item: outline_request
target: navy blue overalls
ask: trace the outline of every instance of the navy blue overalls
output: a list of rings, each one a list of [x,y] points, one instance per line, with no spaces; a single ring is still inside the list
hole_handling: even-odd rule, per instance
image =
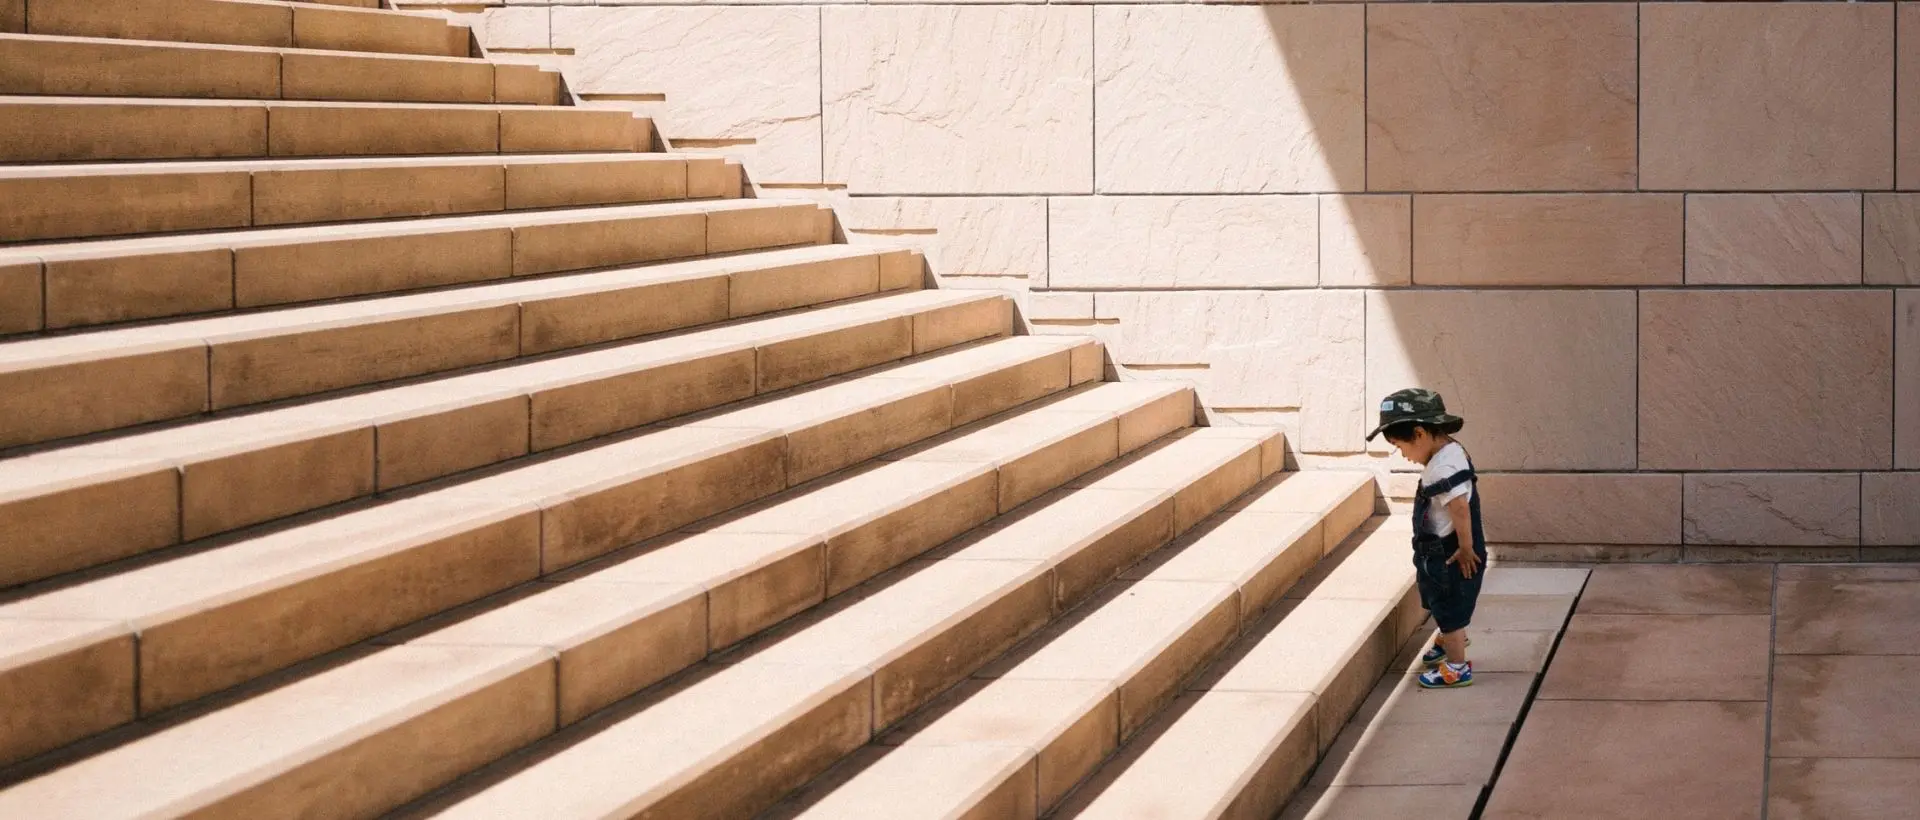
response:
[[[1442,538],[1433,533],[1429,518],[1432,499],[1474,479],[1475,474],[1469,454],[1467,468],[1430,486],[1420,486],[1416,492],[1413,513],[1413,542],[1417,584],[1423,607],[1431,612],[1441,633],[1450,633],[1469,626],[1486,568],[1486,549],[1481,517],[1480,494],[1477,490],[1470,497],[1471,527],[1474,550],[1482,565],[1472,578],[1466,578],[1457,563],[1447,563],[1459,546],[1458,530]]]

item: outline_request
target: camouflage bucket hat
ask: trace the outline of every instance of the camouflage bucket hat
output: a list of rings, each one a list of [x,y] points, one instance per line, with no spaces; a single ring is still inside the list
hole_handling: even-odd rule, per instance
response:
[[[1438,426],[1448,433],[1456,432],[1464,426],[1464,419],[1447,412],[1442,397],[1436,391],[1414,388],[1395,392],[1384,399],[1379,406],[1379,424],[1365,439],[1371,441],[1386,429],[1392,426],[1405,423],[1426,423]]]

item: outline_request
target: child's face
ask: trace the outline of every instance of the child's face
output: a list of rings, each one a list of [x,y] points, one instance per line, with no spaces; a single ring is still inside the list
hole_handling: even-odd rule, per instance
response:
[[[1411,438],[1404,440],[1389,439],[1390,443],[1396,448],[1402,457],[1412,462],[1423,466],[1427,464],[1438,449],[1438,439],[1424,428],[1416,428],[1412,431]]]

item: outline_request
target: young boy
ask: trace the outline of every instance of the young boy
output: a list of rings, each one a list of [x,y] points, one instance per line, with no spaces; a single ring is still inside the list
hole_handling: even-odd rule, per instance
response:
[[[1421,657],[1427,669],[1417,681],[1424,688],[1452,688],[1472,685],[1472,666],[1467,656],[1467,630],[1479,596],[1487,556],[1473,466],[1463,446],[1452,438],[1464,427],[1464,419],[1448,413],[1440,395],[1427,389],[1407,389],[1389,395],[1380,406],[1379,426],[1367,436],[1368,441],[1383,433],[1405,459],[1424,466],[1412,514],[1414,558],[1417,585],[1423,606],[1433,617],[1441,633],[1435,645]]]

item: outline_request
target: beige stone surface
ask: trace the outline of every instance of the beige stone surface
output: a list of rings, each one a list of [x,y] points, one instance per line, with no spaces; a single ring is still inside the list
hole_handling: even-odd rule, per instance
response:
[[[314,100],[351,100],[389,102],[486,103],[495,101],[495,68],[489,63],[365,55],[323,55],[289,51],[281,59],[282,95],[287,99]]]
[[[0,181],[0,195],[15,204],[0,220],[0,238],[11,241],[240,227],[251,223],[248,173],[213,173],[119,174],[106,173],[14,178]]]
[[[1408,285],[1412,280],[1412,197],[1405,195],[1327,195],[1319,197],[1319,284],[1323,287],[1383,287]]]
[[[1538,696],[1542,700],[1730,701],[1765,701],[1768,694],[1768,664],[1772,619],[1763,615],[1581,615],[1570,620]]]
[[[876,6],[821,9],[821,97],[824,101],[825,175],[859,193],[1089,193],[1093,184],[1093,8],[1066,6]],[[762,49],[752,49],[756,67],[766,58]],[[993,42],[991,50],[973,44]]]
[[[1595,285],[1600,286],[1679,284],[1681,277],[1683,205],[1680,195],[1663,194],[1580,195],[1421,195],[1413,198],[1413,280],[1416,284],[1466,286],[1522,285],[1535,286]]]
[[[1039,804],[1043,809],[1057,803],[1062,795],[1103,762],[1118,744],[1118,700],[1115,688],[1108,682],[1089,680],[1031,680],[1005,678],[964,682],[877,741],[912,748],[995,746],[1012,751],[1019,757],[1032,757],[1039,785]],[[887,793],[897,798],[908,784],[893,777],[871,777],[856,790],[864,794]],[[994,785],[989,779],[949,775],[939,778],[944,787],[967,786],[976,793]]]
[[[181,538],[186,541],[373,493],[375,480],[375,434],[369,427],[310,437],[204,460],[187,461],[180,466]]]
[[[821,182],[821,13],[817,7],[669,6],[602,6],[589,7],[558,5],[551,9],[551,46],[575,50],[564,64],[570,86],[577,94],[665,94],[668,103],[655,114],[657,127],[668,139],[753,140],[739,152],[757,182]]]
[[[177,543],[180,537],[179,474],[168,465],[149,458],[105,459],[63,459],[58,452],[15,462],[16,475],[0,488],[0,525],[5,527],[14,546],[0,557],[0,583],[19,584]],[[114,509],[115,516],[102,518],[99,510]]]
[[[1920,655],[1783,655],[1775,659],[1773,682],[1773,714],[1770,753],[1777,757],[1920,757],[1920,715],[1911,708],[1910,682],[1920,671]]]
[[[1693,194],[1686,197],[1686,283],[1694,285],[1840,285],[1862,283],[1862,203],[1860,193],[1837,194]]]
[[[0,32],[24,32],[26,27],[26,11],[25,0],[4,0],[0,5]]]
[[[1771,566],[1683,566],[1610,565],[1593,568],[1578,608],[1581,614],[1765,614],[1771,612],[1773,590]]]
[[[1766,816],[1783,820],[1863,820],[1900,817],[1920,804],[1920,759],[1893,759],[1777,758],[1770,762]]]
[[[469,56],[470,33],[463,28],[451,27],[442,19],[432,16],[403,15],[319,6],[309,3],[293,8],[293,42],[296,47],[349,51],[365,51],[463,57]],[[350,5],[374,7],[372,2],[358,2]]]
[[[1883,469],[1891,464],[1893,331],[1892,294],[1884,291],[1643,291],[1639,311],[1639,468],[1646,469],[1761,470],[1772,469]]]
[[[1441,392],[1450,409],[1469,420],[1462,437],[1480,470],[1617,470],[1634,468],[1634,297],[1631,292],[1593,291],[1535,292],[1512,291],[1418,292],[1381,291],[1368,294],[1366,397],[1379,397],[1413,384]],[[1496,431],[1482,439],[1477,430]]]
[[[0,86],[10,94],[137,97],[191,97],[237,99],[271,99],[281,97],[281,55],[272,51],[119,41],[69,40],[19,37],[0,39]]]
[[[652,126],[649,120],[635,118],[625,110],[597,110],[581,107],[560,107],[504,106],[499,109],[499,152],[504,153],[603,152],[614,151],[647,150],[652,144]]]
[[[1301,408],[1301,429],[1294,441],[1301,450],[1347,452],[1357,449],[1367,429],[1361,389],[1364,328],[1363,295],[1357,291],[1284,291],[1130,292],[1095,294],[1096,319],[1117,320],[1117,324],[1097,326],[1112,360],[1119,365],[1206,365],[1205,369],[1189,375],[1207,406],[1246,408]]]
[[[1759,818],[1765,761],[1766,705],[1758,702],[1655,702],[1539,701],[1533,705],[1483,814],[1491,820],[1569,816],[1600,819],[1649,817]]]
[[[1363,8],[1355,6],[1096,5],[1095,10],[1096,178],[1101,193],[1259,193],[1363,190],[1365,39]]]
[[[518,275],[555,272],[598,266],[689,257],[710,251],[707,241],[710,228],[708,215],[685,211],[621,217],[590,218],[515,226],[512,245],[513,272]]]
[[[1215,816],[1234,818],[1271,817],[1291,790],[1308,775],[1316,753],[1312,698],[1300,693],[1207,692],[1186,694],[1170,705],[1162,717],[1136,737],[1065,805],[1062,816],[1124,820],[1145,817],[1195,816],[1210,811]]]
[[[208,408],[207,348],[195,345],[69,362],[66,366],[36,367],[11,366],[0,370],[0,416],[12,419],[6,430],[0,430],[0,446],[17,445],[196,414]]]
[[[322,329],[292,328],[284,332],[217,342],[209,346],[209,367],[211,407],[219,409],[512,358],[518,350],[517,311],[509,305],[468,311],[458,311],[362,324],[344,324]]]
[[[661,160],[637,154],[624,159],[515,163],[504,164],[503,195],[505,208],[565,207],[719,196],[723,191],[707,189],[707,176],[728,166],[719,161],[685,160]]]
[[[1406,4],[1368,10],[1367,185],[1374,190],[1616,190],[1633,188],[1636,178],[1636,18],[1633,7],[1625,4]]]
[[[1869,473],[1862,476],[1861,514],[1862,544],[1866,546],[1920,546],[1920,473]]]
[[[1897,116],[1896,133],[1900,135],[1895,148],[1899,160],[1898,186],[1907,190],[1920,189],[1920,35],[1920,11],[1909,5],[1899,5],[1898,10],[1898,33],[1895,38],[1901,48],[1897,58],[1895,86],[1901,97],[1896,103]]]
[[[1920,285],[1920,194],[1864,193],[1864,276],[1866,285]]]
[[[1893,7],[1889,4],[1665,4],[1642,8],[1640,41],[1642,186],[1653,189],[1780,190],[1887,189],[1893,184]]]
[[[302,241],[242,245],[230,254],[209,252],[204,274],[194,271],[208,282],[194,293],[206,292],[200,301],[211,302],[215,297],[213,277],[215,265],[222,263],[230,270],[224,283],[227,299],[236,306],[250,307],[470,282],[509,276],[511,271],[513,235],[505,226],[416,233],[369,232],[361,237],[344,231],[337,237],[304,236]],[[136,279],[124,286],[129,295],[144,291]],[[110,270],[114,278],[129,277],[125,269]]]
[[[1309,782],[1314,786],[1447,785],[1482,787],[1492,779],[1502,748],[1512,729],[1509,722],[1462,724],[1450,728],[1451,754],[1434,754],[1435,728],[1420,724],[1369,724],[1356,721],[1335,740]]]
[[[1745,546],[1837,546],[1858,545],[1861,537],[1861,480],[1859,474],[1698,474],[1687,476],[1684,525],[1686,544]]]
[[[1894,404],[1897,414],[1894,420],[1894,445],[1893,466],[1898,469],[1920,469],[1920,289],[1898,290],[1895,296]]]
[[[1225,196],[1186,197],[1132,196],[1124,197],[1064,197],[1051,199],[1048,217],[1048,282],[1051,287],[1194,289],[1228,287],[1310,287],[1316,283],[1319,266],[1317,249],[1318,205],[1315,197],[1293,196],[1263,197]]]
[[[1779,654],[1920,654],[1908,641],[1914,624],[1920,623],[1920,567],[1896,564],[1860,566],[1784,566],[1780,567],[1775,652]]]
[[[924,253],[935,277],[1020,277],[1044,284],[1048,265],[1048,200],[1037,197],[855,197],[837,208],[851,242],[912,246]]]
[[[42,0],[33,5],[32,24],[34,31],[65,35],[177,42],[215,42],[249,46],[291,47],[292,8],[275,4],[217,2],[197,0],[157,6],[141,2],[86,0]],[[24,0],[6,0],[0,8],[25,9]],[[0,30],[19,32],[25,29],[0,25]],[[27,19],[21,10],[17,19]]]
[[[0,693],[11,706],[0,719],[0,761],[14,762],[134,719],[134,639],[121,624],[104,621],[21,620],[0,620]]]
[[[59,100],[9,103],[10,116],[0,122],[0,158],[8,162],[34,162],[98,160],[258,157],[268,155],[268,119],[266,107],[253,103],[175,105],[114,100]]]
[[[1569,543],[1672,544],[1681,542],[1682,481],[1680,476],[1645,474],[1511,474],[1482,473],[1476,486],[1482,491],[1484,524],[1488,541],[1520,543]]]
[[[286,170],[261,170],[251,174],[253,225],[272,225],[410,216],[427,216],[501,210],[505,207],[502,168],[475,164],[454,166],[388,167],[310,171]]]
[[[14,333],[27,332],[42,329],[44,321],[44,288],[41,263],[36,260],[27,262],[10,262],[0,265],[0,333]],[[1090,313],[1091,303],[1089,296],[1088,307]]]
[[[296,157],[441,154],[448,153],[494,153],[502,149],[502,113],[483,107],[433,109],[420,107],[337,104],[288,105],[268,105],[267,155],[279,157]]]
[[[1371,820],[1375,818],[1424,816],[1469,817],[1478,803],[1480,789],[1469,786],[1340,786],[1303,788],[1280,816],[1280,820]]]
[[[472,769],[553,731],[554,685],[551,665],[538,652],[520,649],[395,647],[124,745],[0,796],[0,810],[11,816],[109,816],[136,813],[161,804],[215,816],[262,816],[280,812],[376,815],[423,794]],[[128,777],[128,771],[152,772],[153,777]]]

